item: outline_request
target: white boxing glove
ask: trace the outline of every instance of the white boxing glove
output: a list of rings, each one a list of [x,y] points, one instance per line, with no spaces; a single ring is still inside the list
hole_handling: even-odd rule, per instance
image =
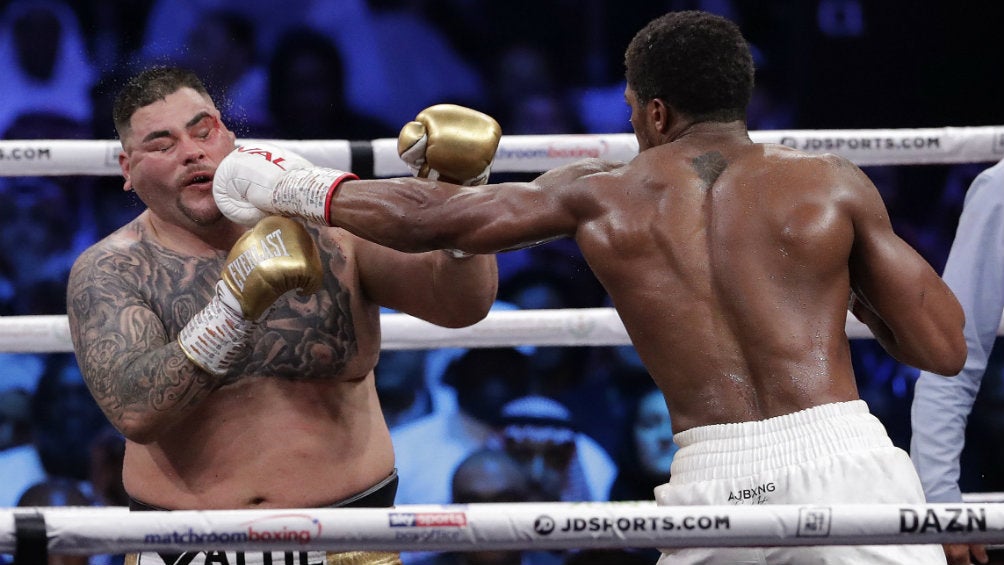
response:
[[[214,176],[213,189],[215,201],[221,212],[231,220],[244,225],[252,226],[268,215],[299,216],[311,222],[327,225],[328,212],[327,208],[331,195],[341,181],[359,177],[351,173],[334,169],[315,167],[307,160],[293,152],[268,144],[255,144],[237,148],[221,161]]]

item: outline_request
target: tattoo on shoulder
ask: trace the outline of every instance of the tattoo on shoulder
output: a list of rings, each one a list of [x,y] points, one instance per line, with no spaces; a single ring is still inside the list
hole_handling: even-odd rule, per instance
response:
[[[707,187],[712,186],[728,166],[726,159],[718,151],[711,151],[694,158],[691,162],[692,166]]]
[[[182,352],[160,347],[170,341],[184,314],[195,312],[195,305],[207,301],[201,293],[192,294],[192,288],[209,287],[196,279],[215,279],[209,274],[220,269],[209,259],[194,261],[139,243],[126,246],[111,245],[91,248],[78,259],[68,285],[67,308],[72,323],[70,328],[81,369],[92,393],[111,418],[121,417],[123,411],[137,408],[159,410],[180,403],[190,402],[209,385],[208,377],[187,364]],[[151,356],[150,362],[130,363],[139,355]],[[151,357],[163,357],[157,362]]]

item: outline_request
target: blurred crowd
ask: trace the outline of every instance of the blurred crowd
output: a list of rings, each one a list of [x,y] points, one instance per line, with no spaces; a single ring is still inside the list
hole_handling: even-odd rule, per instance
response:
[[[286,139],[371,139],[396,136],[399,127],[426,106],[446,101],[466,105],[496,116],[505,134],[629,133],[628,111],[623,99],[622,50],[643,23],[669,9],[705,9],[736,19],[754,46],[758,82],[749,116],[750,130],[988,125],[1004,124],[1001,85],[951,90],[945,71],[979,77],[982,69],[952,41],[992,18],[978,11],[1001,6],[911,8],[904,1],[828,0],[813,1],[645,0],[286,0],[282,3],[223,0],[0,0],[0,136],[4,139],[113,139],[111,104],[124,79],[142,67],[166,63],[187,66],[201,74],[238,137]],[[653,487],[667,480],[674,450],[669,413],[631,347],[523,347],[469,350],[386,351],[377,368],[377,381],[402,476],[398,504],[536,500],[651,500]],[[119,474],[123,442],[90,399],[72,354],[0,354],[0,505],[125,504]],[[117,177],[0,177],[0,316],[64,314],[67,271],[77,253],[140,213],[140,205]],[[866,168],[887,202],[896,230],[941,272],[967,187],[985,163]],[[559,241],[500,255],[499,308],[576,308],[609,306],[606,295],[571,242]],[[862,396],[902,448],[909,446],[909,408],[917,372],[890,359],[872,339],[851,343]],[[988,378],[971,418],[962,482],[964,492],[1003,490],[999,444],[1004,387]],[[421,556],[425,563],[589,563],[591,555],[527,555]],[[869,88],[846,88],[849,79]]]

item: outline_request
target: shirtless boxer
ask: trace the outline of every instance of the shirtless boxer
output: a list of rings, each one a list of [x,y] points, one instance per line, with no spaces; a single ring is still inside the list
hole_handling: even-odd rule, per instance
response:
[[[855,165],[835,155],[810,155],[786,147],[752,143],[744,119],[753,84],[753,63],[748,46],[735,24],[714,15],[689,11],[669,13],[652,21],[635,36],[626,52],[626,97],[640,152],[628,165],[586,161],[555,169],[528,183],[503,183],[471,188],[420,179],[341,182],[331,186],[324,220],[369,239],[409,252],[451,247],[474,253],[496,252],[558,237],[573,237],[610,296],[642,360],[665,396],[680,449],[673,460],[671,481],[654,492],[659,504],[846,503],[924,503],[923,492],[906,452],[897,448],[857,393],[845,328],[848,306],[893,356],[904,363],[945,375],[957,374],[964,362],[963,317],[958,301],[929,264],[893,232],[885,206],[873,184]],[[675,563],[945,563],[938,545],[672,549],[662,561]],[[235,154],[222,164],[214,188],[224,211],[236,202],[251,202],[270,212],[296,215],[287,176],[271,177],[252,160]],[[257,180],[239,186],[226,179],[239,173]]]
[[[391,440],[376,395],[374,376],[380,345],[379,307],[385,306],[447,327],[473,324],[487,315],[498,287],[494,255],[456,257],[439,251],[420,254],[402,253],[364,240],[340,229],[309,226],[288,218],[266,217],[250,228],[227,219],[218,209],[211,190],[218,163],[235,148],[235,139],[198,77],[180,69],[158,68],[141,73],[127,84],[116,101],[113,118],[123,146],[119,158],[127,190],[134,190],[148,208],[134,220],[85,251],[75,263],[68,284],[68,315],[76,355],[90,390],[106,415],[127,439],[122,480],[135,508],[176,509],[235,509],[343,506],[392,506],[397,483]],[[472,111],[461,109],[441,120],[465,119],[465,153],[438,164],[446,172],[474,161],[481,177],[493,157],[500,133],[491,118],[466,119]],[[395,563],[396,553],[346,556],[353,563]],[[182,563],[224,562],[219,554],[180,557]],[[249,553],[229,563],[272,563],[271,556]],[[297,557],[296,563],[323,563],[324,554]],[[156,554],[143,554],[138,563],[160,563]]]

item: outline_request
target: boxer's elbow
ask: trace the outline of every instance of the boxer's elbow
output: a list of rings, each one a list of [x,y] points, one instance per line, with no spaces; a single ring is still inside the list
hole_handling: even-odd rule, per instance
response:
[[[933,372],[946,376],[954,376],[958,374],[963,370],[968,354],[968,348],[964,336],[961,331],[946,339],[946,349],[942,357],[943,362],[939,364],[938,370]]]
[[[439,298],[440,309],[437,315],[437,324],[448,328],[460,328],[470,326],[479,322],[486,318],[496,300],[498,288],[498,277],[497,262],[494,255],[476,255],[459,259],[447,259],[448,267],[452,272],[440,274],[451,283],[443,285]]]
[[[936,339],[930,341],[930,346],[925,348],[922,355],[917,363],[910,363],[918,368],[940,375],[949,377],[957,375],[963,370],[968,354],[967,346],[961,329],[954,331],[946,331]]]
[[[110,420],[125,439],[138,444],[149,444],[157,441],[163,431],[164,427],[153,422],[148,418],[144,418],[139,414],[126,412]]]

